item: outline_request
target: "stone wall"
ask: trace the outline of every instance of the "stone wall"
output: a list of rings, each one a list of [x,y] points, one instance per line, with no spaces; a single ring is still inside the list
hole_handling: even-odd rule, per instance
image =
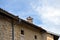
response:
[[[54,39],[53,35],[47,34],[47,40],[54,40]]]
[[[41,34],[39,30],[32,27],[24,23],[23,23],[19,25],[15,25],[14,28],[14,39],[17,40],[22,40],[20,39],[25,40],[43,40],[41,38]],[[21,30],[24,30],[24,35],[21,35]],[[37,37],[37,39],[34,38],[35,34]]]
[[[3,17],[0,16],[0,40],[12,40],[12,30],[11,23]]]

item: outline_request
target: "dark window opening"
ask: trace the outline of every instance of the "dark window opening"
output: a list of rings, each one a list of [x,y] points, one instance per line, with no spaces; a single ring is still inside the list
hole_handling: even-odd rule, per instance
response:
[[[24,30],[21,30],[21,34],[24,35]]]
[[[35,34],[34,38],[37,39],[37,36]]]

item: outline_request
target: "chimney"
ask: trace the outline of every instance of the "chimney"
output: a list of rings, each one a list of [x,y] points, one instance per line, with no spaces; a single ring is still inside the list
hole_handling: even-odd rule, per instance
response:
[[[33,23],[33,18],[29,16],[28,18],[27,16],[27,21],[31,23]]]

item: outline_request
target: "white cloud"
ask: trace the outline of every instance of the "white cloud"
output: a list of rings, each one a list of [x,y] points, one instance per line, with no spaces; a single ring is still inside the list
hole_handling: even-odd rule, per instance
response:
[[[55,0],[55,1],[54,0],[53,1],[52,0],[46,0],[44,1],[44,0],[42,0],[42,3],[40,3],[42,6],[40,6],[39,5],[37,6],[36,3],[35,4],[31,3],[32,8],[37,12],[37,15],[41,17],[42,22],[43,23],[42,26],[44,26],[44,28],[46,28],[47,30],[60,34],[59,30],[60,30],[60,8],[58,8],[58,6],[57,6],[58,3],[56,1],[58,1],[58,0]],[[56,4],[52,6],[52,4]],[[53,3],[51,4],[51,2]],[[49,2],[50,1],[50,2]],[[56,2],[56,3],[55,2]]]
[[[60,10],[58,9],[53,8],[49,7],[39,8],[37,6],[36,11],[37,11],[40,16],[41,14],[41,19],[42,19],[44,24],[45,23],[47,23],[45,22],[49,23],[47,22],[52,23],[56,25],[60,25]]]

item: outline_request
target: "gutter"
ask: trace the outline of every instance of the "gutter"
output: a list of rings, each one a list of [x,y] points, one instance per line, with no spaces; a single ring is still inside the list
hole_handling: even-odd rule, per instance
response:
[[[14,27],[13,23],[14,23],[12,19],[11,23],[12,29],[12,40],[14,40]]]

